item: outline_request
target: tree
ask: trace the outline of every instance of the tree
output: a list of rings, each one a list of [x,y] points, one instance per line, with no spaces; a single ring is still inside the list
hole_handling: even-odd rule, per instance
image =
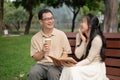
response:
[[[118,24],[118,0],[105,0],[105,12],[104,17],[105,15],[104,20],[104,32],[117,32]]]
[[[84,4],[85,6],[85,0],[66,0],[64,1],[67,6],[69,7],[73,14],[72,26],[71,31],[72,32],[74,32],[75,24],[75,20],[77,16],[77,15],[79,12],[80,10],[80,6],[81,8]]]
[[[4,16],[3,23],[7,26],[8,26],[9,29],[11,26],[14,26],[18,32],[21,26],[21,23],[27,21],[27,14],[25,10],[25,8],[24,10],[22,6],[20,6],[17,8],[14,6],[12,2],[4,2]]]
[[[89,7],[90,10],[100,9],[98,8],[99,6],[99,2],[103,0],[63,0],[64,3],[69,7],[73,14],[72,26],[71,31],[72,32],[74,32],[75,24],[75,20],[77,16],[78,12],[79,14],[80,8],[81,7],[85,6],[85,5]]]
[[[28,13],[29,14],[29,18],[25,27],[25,31],[24,34],[29,34],[29,30],[31,25],[31,23],[33,16],[34,15],[32,9],[33,11],[33,7],[34,8],[38,5],[40,5],[40,3],[43,3],[49,6],[57,7],[60,3],[61,0],[16,0],[15,2],[15,6],[18,7],[20,5],[24,7]]]
[[[26,10],[28,12],[29,16],[27,23],[25,27],[25,31],[24,34],[29,34],[30,26],[31,28],[31,23],[33,16],[34,15],[32,10],[34,10],[32,9],[36,7],[36,4],[37,6],[40,2],[40,0],[16,0],[15,2],[15,6],[18,7],[19,5],[23,6]]]
[[[0,33],[2,31],[3,21],[3,10],[4,4],[4,0],[0,0]]]
[[[47,6],[52,6],[54,8],[58,8],[62,6],[63,2],[63,0],[41,0],[41,2],[45,4]]]

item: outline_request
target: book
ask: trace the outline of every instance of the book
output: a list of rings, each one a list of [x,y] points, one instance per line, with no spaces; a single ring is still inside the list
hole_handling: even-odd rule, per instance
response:
[[[71,57],[60,58],[56,58],[52,56],[48,56],[53,60],[53,63],[57,63],[59,65],[63,65],[60,63],[66,63],[71,64],[69,63],[76,64],[77,64],[77,61]]]

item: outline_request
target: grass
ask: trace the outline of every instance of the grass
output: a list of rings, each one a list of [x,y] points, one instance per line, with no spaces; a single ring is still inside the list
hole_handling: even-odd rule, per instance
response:
[[[30,42],[32,35],[26,35],[16,36],[10,37],[6,37],[2,35],[0,35],[0,80],[27,80],[27,73],[30,69],[31,67],[35,62],[30,56]],[[67,29],[63,29],[64,32],[69,32],[71,31]],[[14,30],[12,34],[16,34],[16,30],[14,33]],[[32,29],[32,32],[34,32],[34,33],[38,31],[34,31]],[[17,33],[19,33],[18,31]]]
[[[27,76],[26,78],[27,73],[30,69],[31,66],[35,63],[33,59],[30,56],[30,42],[32,35],[25,35],[23,36],[18,36],[10,37],[6,37],[0,36],[0,80],[27,80]]]

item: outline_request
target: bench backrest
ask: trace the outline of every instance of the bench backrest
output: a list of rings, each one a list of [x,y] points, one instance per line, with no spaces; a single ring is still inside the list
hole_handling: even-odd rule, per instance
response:
[[[106,33],[104,34],[106,39],[106,43],[107,45],[105,54],[107,57],[105,61],[107,69],[107,74],[111,75],[120,76],[120,33]]]
[[[106,64],[107,70],[106,68],[107,72],[107,75],[119,76],[120,78],[120,33],[104,33],[104,35],[106,39],[106,46],[107,44],[105,52],[106,58],[105,62]],[[69,32],[65,34],[67,35],[67,36],[71,46],[72,52],[74,54],[70,55],[73,57],[77,60],[80,60],[78,59],[74,56],[75,45],[76,43],[76,33]]]

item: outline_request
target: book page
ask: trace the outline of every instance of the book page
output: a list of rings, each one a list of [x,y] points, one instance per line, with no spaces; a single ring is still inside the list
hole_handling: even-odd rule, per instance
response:
[[[61,66],[61,62],[59,61],[60,60],[52,56],[47,56],[50,57],[55,65]]]
[[[58,60],[71,63],[76,64],[78,62],[71,57],[67,57],[65,58],[61,58]]]
[[[78,62],[71,57],[60,58],[58,59],[52,56],[48,56],[53,60],[53,62],[59,63],[61,65],[62,62],[69,63],[77,64],[76,63]]]

